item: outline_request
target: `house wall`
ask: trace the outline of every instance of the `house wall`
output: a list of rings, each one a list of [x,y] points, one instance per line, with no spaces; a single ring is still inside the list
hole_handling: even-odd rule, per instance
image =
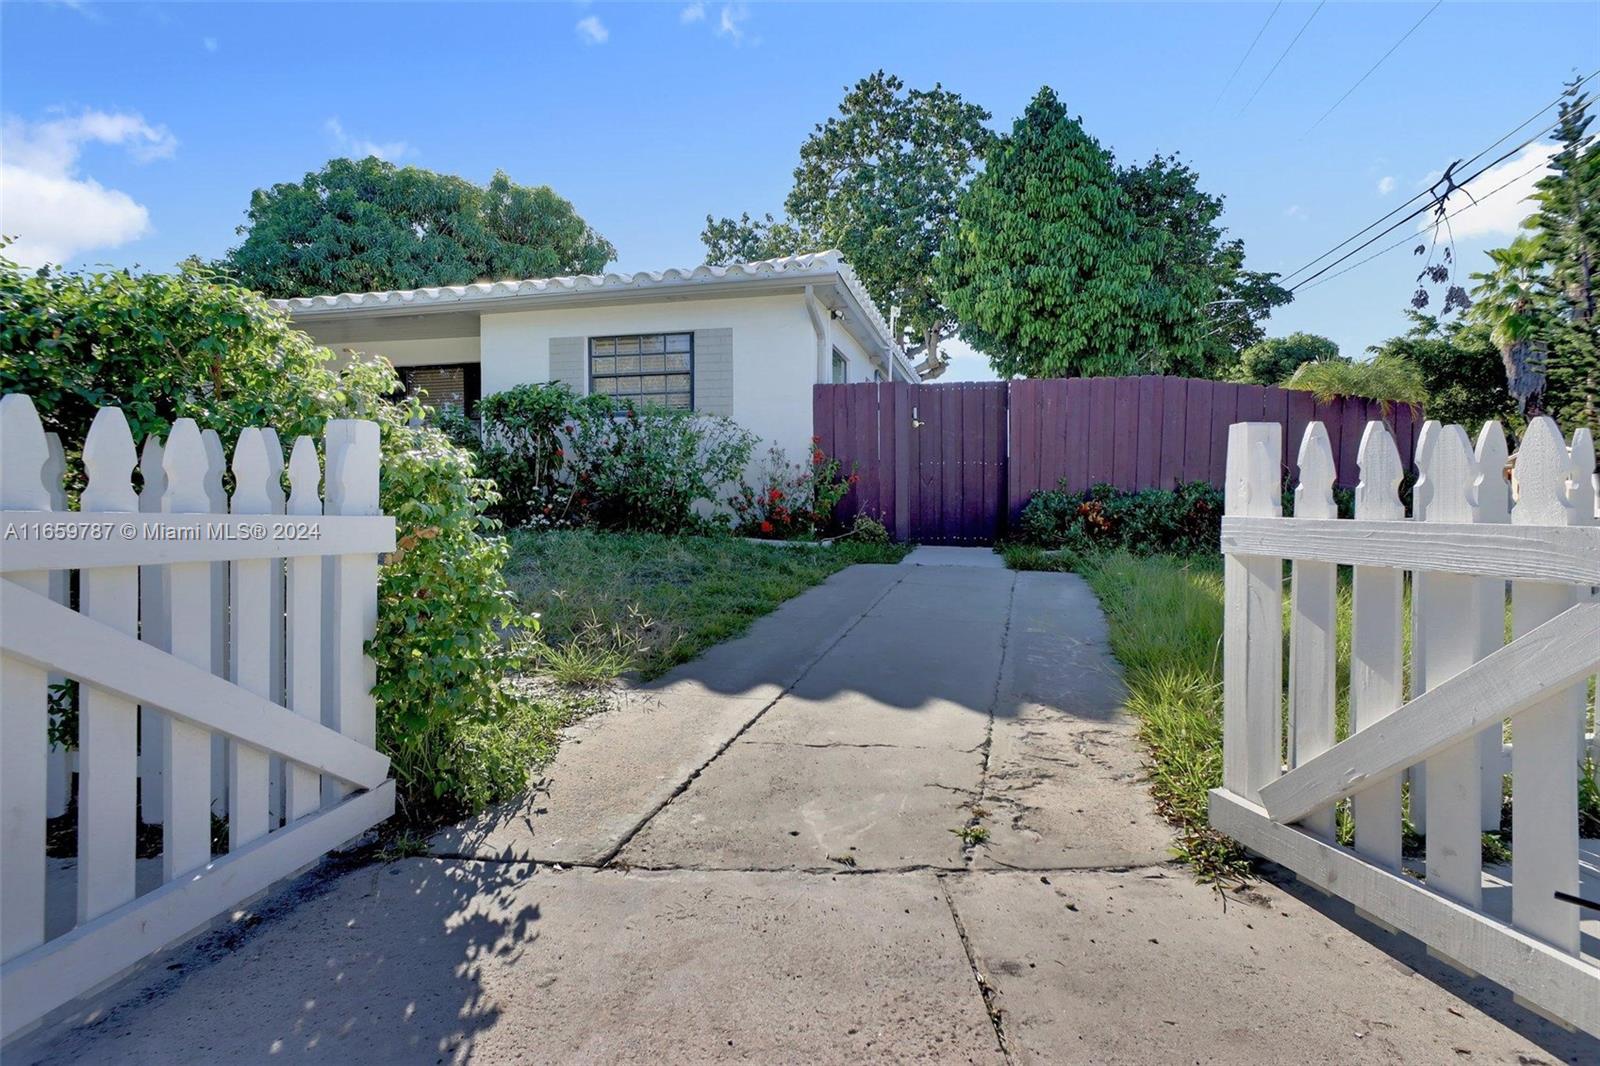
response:
[[[390,339],[396,333],[429,329],[429,315],[404,322],[389,319],[369,331],[358,322],[327,327],[318,339],[346,358],[348,350],[385,357],[397,366],[442,363],[481,363],[481,394],[487,396],[520,384],[551,380],[550,343],[553,338],[585,338],[617,334],[725,329],[732,330],[732,418],[764,439],[756,454],[763,458],[769,445],[778,444],[792,462],[805,458],[812,433],[812,385],[818,382],[816,334],[802,294],[796,293],[769,296],[655,300],[481,314],[477,321],[477,336]],[[846,356],[850,383],[871,382],[876,368],[865,347],[838,321],[829,321],[832,346]],[[318,322],[301,325],[317,337]]]
[[[669,301],[484,314],[480,321],[483,394],[487,395],[522,383],[550,380],[550,339],[636,333],[726,329],[732,330],[733,418],[742,425],[785,450],[792,461],[805,455],[812,431],[811,385],[816,381],[816,337],[801,296],[784,296]]]

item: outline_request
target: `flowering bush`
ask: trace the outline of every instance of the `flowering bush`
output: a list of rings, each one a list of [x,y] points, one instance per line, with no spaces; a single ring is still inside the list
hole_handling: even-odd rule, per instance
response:
[[[805,539],[822,535],[832,525],[834,509],[859,479],[853,471],[842,478],[840,460],[827,457],[820,447],[820,438],[813,438],[809,464],[789,463],[782,447],[770,448],[757,488],[744,484],[729,502],[734,518],[735,531],[742,535],[770,539]]]
[[[1221,492],[1203,481],[1179,485],[1173,491],[1157,490],[1124,491],[1107,484],[1097,484],[1084,494],[1057,490],[1036,493],[1022,511],[1020,533],[1022,542],[1049,549],[1065,549],[1078,553],[1123,547],[1136,554],[1168,553],[1191,554],[1217,551],[1223,502]]]

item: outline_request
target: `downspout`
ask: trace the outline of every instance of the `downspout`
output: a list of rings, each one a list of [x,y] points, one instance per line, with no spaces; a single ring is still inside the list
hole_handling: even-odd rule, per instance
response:
[[[831,382],[831,318],[827,310],[816,297],[813,285],[806,285],[804,289],[805,304],[815,332],[817,344],[816,369],[816,383],[822,384]]]

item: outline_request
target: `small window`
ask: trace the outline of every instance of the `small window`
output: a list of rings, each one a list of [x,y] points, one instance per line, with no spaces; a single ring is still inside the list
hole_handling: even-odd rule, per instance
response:
[[[421,396],[424,403],[431,407],[454,406],[463,410],[467,417],[475,419],[481,392],[481,364],[438,364],[397,367],[406,396]]]
[[[882,383],[885,381],[885,377],[882,371],[875,369],[873,373],[873,379],[875,383]]]
[[[837,348],[832,351],[832,384],[843,384],[848,382],[848,365],[846,357]]]
[[[590,338],[589,346],[590,391],[595,394],[610,395],[682,410],[692,409],[693,381],[693,333],[658,333],[636,335]]]

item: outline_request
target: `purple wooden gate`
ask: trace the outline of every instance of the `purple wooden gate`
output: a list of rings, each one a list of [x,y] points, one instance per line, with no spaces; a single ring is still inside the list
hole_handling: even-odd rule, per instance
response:
[[[991,543],[1036,492],[1061,486],[1079,492],[1104,481],[1123,489],[1169,488],[1191,480],[1223,487],[1228,426],[1237,421],[1274,421],[1284,425],[1282,467],[1287,475],[1297,473],[1296,455],[1307,423],[1321,420],[1328,431],[1338,466],[1337,485],[1353,488],[1358,479],[1356,455],[1367,421],[1386,421],[1409,469],[1423,418],[1419,408],[1349,397],[1322,403],[1306,392],[1194,379],[1151,377],[1024,380],[1001,383],[815,385],[813,422],[822,449],[861,477],[840,507],[844,521],[863,511],[881,519],[898,540],[954,544]]]
[[[882,520],[895,539],[940,544],[991,544],[1000,531],[1006,508],[1007,387],[1005,383],[955,383],[943,385],[869,384],[814,386],[814,425],[821,449],[860,477],[841,505],[839,515],[846,521],[861,512]]]

